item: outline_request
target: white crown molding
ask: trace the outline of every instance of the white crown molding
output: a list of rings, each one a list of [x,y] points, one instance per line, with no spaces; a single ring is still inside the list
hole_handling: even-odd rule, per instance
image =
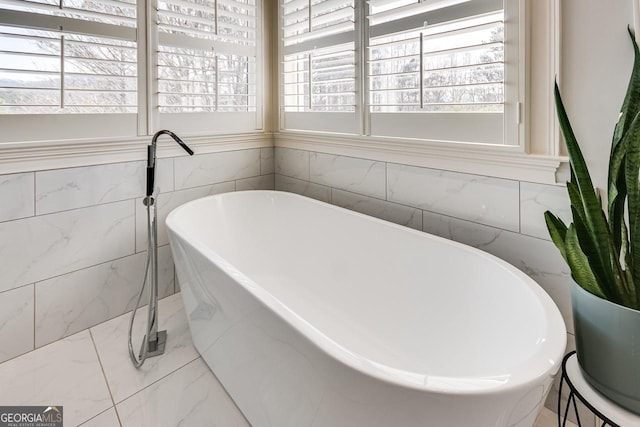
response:
[[[46,141],[13,143],[0,143],[0,175],[5,174],[82,166],[130,161],[137,161],[146,159],[146,146],[151,140],[150,136],[123,139]],[[201,154],[266,147],[271,147],[273,139],[272,134],[268,132],[250,132],[244,133],[188,137],[183,138],[196,154]],[[178,146],[163,136],[158,143],[158,158],[182,156],[187,154]]]
[[[408,139],[324,134],[299,131],[281,131],[274,134],[274,146],[279,147],[319,152],[393,163],[453,171],[486,176],[549,184],[556,184],[561,178],[557,174],[567,158],[528,154],[523,153],[519,147],[499,146],[414,140]]]

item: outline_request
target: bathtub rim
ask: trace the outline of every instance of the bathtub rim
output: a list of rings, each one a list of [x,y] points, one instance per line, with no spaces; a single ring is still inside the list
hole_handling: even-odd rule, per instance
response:
[[[365,375],[393,385],[416,390],[441,394],[464,395],[487,395],[507,393],[520,389],[554,375],[558,372],[566,347],[566,326],[559,310],[549,295],[532,279],[514,266],[495,256],[474,247],[425,232],[403,226],[294,193],[272,190],[250,190],[238,192],[221,193],[193,200],[173,209],[166,219],[166,224],[170,234],[170,243],[173,238],[171,232],[180,237],[227,275],[231,277],[255,298],[322,351],[339,362]],[[365,220],[378,222],[404,232],[418,233],[422,237],[453,245],[498,264],[513,274],[532,291],[545,314],[546,324],[545,342],[510,374],[507,382],[496,384],[496,376],[460,377],[430,375],[401,369],[375,362],[357,354],[336,342],[292,310],[261,286],[197,238],[190,240],[184,237],[188,232],[182,228],[176,218],[182,210],[207,200],[225,197],[241,197],[253,193],[274,194],[303,199],[308,202],[360,217]],[[415,377],[440,380],[437,385],[409,380]],[[474,382],[474,387],[468,387],[469,381]],[[466,384],[466,388],[459,387]]]

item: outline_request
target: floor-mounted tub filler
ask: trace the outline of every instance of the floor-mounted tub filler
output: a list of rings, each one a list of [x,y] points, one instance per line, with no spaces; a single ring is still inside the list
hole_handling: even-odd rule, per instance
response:
[[[153,135],[152,142],[147,147],[146,186],[146,195],[142,202],[146,208],[147,226],[147,255],[144,278],[138,296],[135,307],[139,306],[146,286],[148,285],[149,302],[147,308],[147,320],[144,338],[137,356],[133,346],[132,333],[137,309],[132,310],[130,318],[128,333],[128,349],[130,358],[135,368],[140,368],[147,358],[163,355],[167,338],[167,331],[158,331],[158,273],[157,250],[157,212],[156,208],[157,190],[155,183],[157,140],[161,135],[168,135],[190,155],[195,154],[177,135],[168,130],[160,130]]]
[[[167,219],[170,241],[190,328],[196,348],[253,426],[329,426],[450,426],[455,427],[532,426],[561,363],[566,343],[566,330],[561,315],[549,296],[528,276],[507,263],[480,250],[297,195],[271,191],[254,191],[222,194],[193,201],[174,210]]]

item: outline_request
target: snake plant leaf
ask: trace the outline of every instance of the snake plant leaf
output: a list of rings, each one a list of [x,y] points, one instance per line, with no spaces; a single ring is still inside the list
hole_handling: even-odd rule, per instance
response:
[[[565,245],[567,258],[567,262],[571,270],[572,275],[575,281],[587,291],[602,298],[606,298],[599,285],[591,269],[589,261],[580,248],[576,231],[574,224],[570,224],[566,234]]]
[[[580,249],[590,264],[590,269],[599,285],[600,289],[606,298],[617,303],[621,303],[622,301],[616,288],[611,276],[609,276],[605,265],[601,264],[598,254],[597,242],[593,239],[593,235],[587,229],[585,218],[577,211],[575,206],[571,206],[573,218],[573,226]]]
[[[634,52],[634,61],[631,75],[624,101],[620,111],[620,116],[614,130],[611,150],[612,154],[619,142],[623,139],[624,135],[629,129],[632,121],[640,110],[640,50],[636,41],[634,32],[629,26],[627,29],[631,40]]]
[[[621,257],[624,264],[624,279],[628,286],[632,286],[634,285],[631,269],[631,255],[629,251],[629,247],[628,230],[625,222],[622,220],[622,238]],[[637,295],[636,299],[638,300],[637,305],[640,308],[640,302]]]
[[[640,284],[640,183],[639,179],[640,165],[640,118],[637,114],[630,127],[629,131],[625,134],[626,146],[625,175],[626,179],[628,207],[629,227],[628,233],[630,237],[629,239],[630,265],[633,283]],[[637,300],[635,293],[636,290],[634,286],[627,286],[627,292],[631,292],[634,300]]]
[[[615,129],[612,142],[609,166],[608,187],[608,209],[611,232],[616,252],[620,253],[623,243],[622,228],[624,224],[624,211],[627,192],[623,166],[625,162],[626,149],[624,137],[628,131],[633,120],[640,109],[640,51],[636,42],[634,33],[628,26],[628,31],[633,45],[634,55],[634,63],[627,91]]]
[[[545,221],[550,235],[553,242],[559,250],[566,263],[568,263],[566,253],[565,244],[567,229],[567,227],[561,219],[549,211],[546,211],[544,214]]]
[[[569,181],[567,184],[567,189],[569,196],[569,198],[571,205],[580,216],[581,218],[585,217],[583,204],[580,196],[579,191],[575,182]]]
[[[589,245],[590,253],[593,257],[590,261],[596,268],[598,277],[606,283],[611,283],[622,280],[619,274],[614,274],[612,260],[616,258],[612,253],[614,248],[609,233],[609,228],[603,211],[595,191],[589,172],[570,123],[562,101],[558,86],[556,81],[554,93],[559,124],[565,140],[570,160],[570,164],[581,201],[584,224],[589,239],[594,245]]]

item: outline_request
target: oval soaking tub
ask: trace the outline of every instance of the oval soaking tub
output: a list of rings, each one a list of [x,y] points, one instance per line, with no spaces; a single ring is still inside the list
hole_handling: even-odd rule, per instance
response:
[[[222,194],[193,201],[174,210],[167,219],[170,242],[193,340],[200,354],[253,426],[297,427],[446,426],[459,427],[532,426],[548,392],[565,350],[565,325],[553,301],[533,280],[507,263],[480,250],[294,194],[272,191],[250,191]]]

